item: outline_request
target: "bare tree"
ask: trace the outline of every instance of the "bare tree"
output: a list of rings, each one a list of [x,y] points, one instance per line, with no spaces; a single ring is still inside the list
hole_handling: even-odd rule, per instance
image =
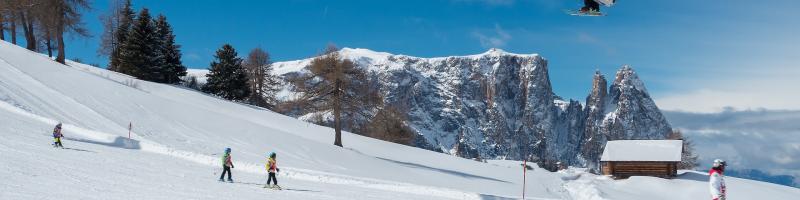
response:
[[[8,21],[9,26],[8,30],[10,34],[12,44],[17,44],[17,30],[16,26],[18,19],[18,11],[20,8],[21,0],[0,0],[0,15],[4,15],[4,21]]]
[[[294,89],[301,94],[301,102],[307,102],[307,107],[319,112],[323,112],[332,111],[333,115],[335,135],[334,145],[343,146],[341,138],[343,115],[348,118],[351,119],[357,115],[365,118],[369,116],[369,112],[381,105],[383,100],[374,84],[371,84],[365,71],[349,60],[341,57],[335,45],[330,44],[321,55],[313,59],[307,68],[309,73],[293,78],[290,82],[294,83]]]
[[[23,31],[26,41],[26,47],[28,50],[35,51],[37,46],[35,33],[34,32],[34,19],[32,12],[34,8],[35,4],[30,0],[21,0],[17,10],[20,21],[23,27]]]
[[[101,36],[101,42],[100,47],[97,51],[98,55],[109,56],[116,49],[120,42],[118,39],[118,28],[124,18],[123,13],[126,9],[126,5],[130,5],[130,0],[113,0],[109,2],[110,6],[108,12],[100,15],[99,17],[104,29],[104,30]]]
[[[82,9],[90,9],[90,6],[87,0],[51,0],[45,1],[48,7],[52,9],[51,12],[54,15],[56,24],[55,29],[55,38],[57,39],[58,53],[56,61],[65,65],[65,48],[64,37],[66,33],[72,33],[77,36],[88,37],[89,35],[82,22],[82,15],[79,11]]]
[[[48,4],[40,4],[34,8],[34,15],[35,19],[38,29],[38,36],[41,40],[41,44],[43,49],[47,51],[49,57],[53,57],[53,52],[55,45],[52,41],[56,39],[54,34],[57,24],[57,17],[50,13],[51,9]]]
[[[397,108],[392,106],[388,106],[380,110],[361,131],[366,136],[382,140],[407,145],[411,145],[415,138],[416,134],[406,123],[406,114]]]
[[[5,14],[4,10],[6,9],[5,7],[7,6],[5,1],[1,0],[0,1],[0,40],[5,40],[5,22],[6,22],[5,18]]]
[[[131,0],[125,0],[125,1],[121,8],[113,7],[112,13],[108,15],[102,20],[104,25],[103,40],[102,38],[101,48],[97,51],[101,56],[108,52],[109,58],[108,69],[114,71],[120,71],[119,66],[121,64],[122,52],[122,45],[126,42],[127,37],[133,26],[134,20],[136,14],[132,7]]]
[[[682,140],[682,155],[681,161],[678,165],[678,169],[695,169],[698,165],[698,156],[694,152],[694,144],[689,138],[684,136],[680,130],[675,129],[668,135],[668,139]]]
[[[8,16],[10,16],[12,43],[16,44],[16,29],[17,23],[21,23],[26,43],[26,48],[30,50],[36,50],[37,45],[36,40],[36,36],[34,30],[34,23],[35,19],[34,14],[34,9],[39,6],[41,0],[4,0],[0,3],[2,8],[1,12]]]
[[[258,106],[273,109],[277,103],[276,94],[279,90],[281,84],[277,76],[272,74],[272,67],[269,54],[261,48],[255,48],[249,53],[247,59],[243,62],[248,75],[248,81],[251,92],[248,98],[248,103]]]

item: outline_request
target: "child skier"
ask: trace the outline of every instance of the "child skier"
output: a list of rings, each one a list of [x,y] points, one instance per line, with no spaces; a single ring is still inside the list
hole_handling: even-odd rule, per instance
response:
[[[219,179],[220,182],[222,182],[224,177],[227,172],[228,176],[227,182],[233,182],[232,177],[231,168],[234,168],[234,165],[232,164],[231,157],[230,152],[231,154],[231,148],[226,148],[221,160],[222,161],[223,171]]]
[[[55,147],[59,147],[63,148],[62,141],[61,143],[61,139],[63,136],[61,129],[62,131],[62,123],[59,122],[55,127],[53,131],[54,142],[53,145]]]
[[[713,165],[713,166],[709,173],[710,178],[709,179],[710,192],[713,200],[726,200],[726,188],[724,180],[724,176],[723,174],[726,166],[726,162],[720,159],[715,159]]]
[[[276,173],[279,172],[279,168],[277,166],[276,157],[276,153],[272,152],[269,156],[267,161],[266,168],[268,172],[269,176],[268,177],[267,185],[265,185],[265,188],[281,189],[281,188],[278,184],[276,176]],[[273,186],[269,183],[274,180],[274,186]]]

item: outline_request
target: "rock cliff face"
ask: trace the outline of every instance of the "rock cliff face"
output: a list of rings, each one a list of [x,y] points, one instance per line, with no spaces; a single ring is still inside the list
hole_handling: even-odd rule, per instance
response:
[[[420,136],[416,142],[418,146],[472,159],[528,159],[553,170],[559,162],[566,165],[595,167],[605,141],[620,139],[664,139],[671,129],[668,123],[650,98],[641,81],[630,67],[625,66],[618,71],[614,81],[609,89],[603,75],[595,73],[592,90],[586,100],[586,106],[575,100],[564,101],[553,93],[547,67],[547,61],[535,54],[515,54],[493,49],[479,55],[424,58],[375,52],[364,49],[340,49],[343,56],[354,61],[369,71],[372,77],[378,79],[387,104],[401,108],[408,113],[408,123]],[[311,60],[305,60],[275,63],[275,73],[286,76],[297,73],[307,73],[304,69]],[[308,112],[300,112],[297,117],[307,116]],[[284,98],[290,98],[290,93],[283,92]]]

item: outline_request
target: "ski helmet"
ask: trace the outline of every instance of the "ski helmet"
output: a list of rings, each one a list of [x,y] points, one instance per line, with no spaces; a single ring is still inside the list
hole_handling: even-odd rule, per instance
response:
[[[715,159],[713,162],[713,167],[727,166],[726,162],[724,160],[720,159]]]
[[[269,155],[269,157],[276,157],[276,153],[275,152],[271,152]]]
[[[225,151],[226,153],[230,153],[231,152],[231,148],[226,148]]]
[[[56,127],[61,128],[62,127],[62,123],[60,121],[56,126]]]

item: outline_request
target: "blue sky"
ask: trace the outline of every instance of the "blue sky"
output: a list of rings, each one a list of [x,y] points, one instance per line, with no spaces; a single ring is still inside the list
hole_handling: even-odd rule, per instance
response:
[[[577,17],[564,14],[562,9],[575,9],[581,6],[581,0],[476,0],[328,1],[297,0],[279,1],[215,1],[207,0],[187,1],[133,0],[136,8],[148,7],[152,12],[165,14],[174,28],[178,43],[183,46],[183,63],[192,68],[206,68],[215,50],[225,43],[230,43],[243,54],[255,47],[262,47],[271,53],[274,61],[294,60],[312,56],[329,42],[345,47],[367,48],[379,51],[424,57],[476,54],[494,47],[517,53],[538,53],[548,59],[552,83],[558,95],[583,101],[590,88],[592,74],[597,68],[610,79],[621,65],[630,63],[644,80],[651,94],[662,109],[701,112],[714,112],[729,106],[738,109],[766,108],[771,109],[800,109],[800,81],[795,80],[800,74],[800,1],[790,0],[757,1],[731,0],[686,0],[664,1],[622,0],[612,8],[604,8],[607,17]],[[98,16],[109,8],[108,1],[97,0],[84,19],[94,37],[86,39],[71,39],[68,43],[68,58],[80,58],[86,62],[105,65],[107,59],[96,55],[101,28]]]

